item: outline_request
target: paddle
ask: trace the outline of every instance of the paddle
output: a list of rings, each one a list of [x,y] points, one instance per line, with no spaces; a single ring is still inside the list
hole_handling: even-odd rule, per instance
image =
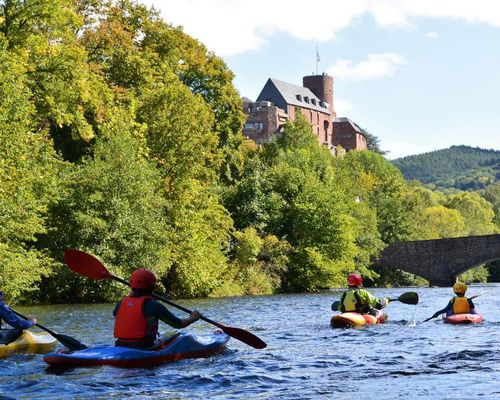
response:
[[[482,292],[478,294],[472,296],[468,299],[472,299],[471,300],[483,295],[487,293],[492,291],[494,289],[489,289],[487,290]]]
[[[437,317],[441,314],[444,313],[444,309],[442,310],[440,310],[435,313],[430,317],[424,320],[423,322],[426,322],[432,319]],[[476,298],[487,293],[493,289],[489,289],[489,290],[483,292],[476,295],[471,296],[469,299],[471,300]]]
[[[418,293],[414,292],[408,292],[401,294],[398,298],[394,299],[389,298],[389,302],[396,301],[403,302],[401,303],[415,305],[419,303],[419,298]]]
[[[129,282],[110,273],[102,263],[98,259],[91,255],[82,251],[74,249],[67,249],[64,255],[65,262],[70,269],[82,275],[95,280],[108,279],[113,279],[130,287]],[[268,347],[266,343],[255,335],[241,328],[225,326],[206,317],[201,316],[202,320],[216,326],[228,335],[254,348],[261,349]],[[184,307],[173,302],[166,298],[153,292],[153,297],[162,301],[185,312],[190,314],[192,311]]]
[[[419,298],[418,293],[414,292],[407,292],[402,294],[397,298],[387,299],[390,301],[388,302],[397,301],[407,304],[411,304],[413,305],[418,304],[419,300]],[[332,311],[338,311],[338,309],[339,301],[334,301],[331,306]]]
[[[76,339],[67,335],[59,334],[53,331],[38,323],[35,323],[36,326],[43,330],[47,332],[61,343],[71,351],[87,349],[88,347]],[[28,320],[29,318],[14,310],[10,308],[13,313],[24,319]]]

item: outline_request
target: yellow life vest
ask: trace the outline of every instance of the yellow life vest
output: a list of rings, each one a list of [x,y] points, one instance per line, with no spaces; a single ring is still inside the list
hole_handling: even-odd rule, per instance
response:
[[[452,312],[455,314],[461,314],[468,313],[470,312],[470,308],[468,300],[466,297],[459,297],[457,296],[453,298],[453,303]]]
[[[357,290],[347,290],[349,291],[345,292],[343,297],[342,304],[345,311],[342,312],[351,312],[355,311],[359,309],[361,305],[359,302],[359,295],[357,294]]]

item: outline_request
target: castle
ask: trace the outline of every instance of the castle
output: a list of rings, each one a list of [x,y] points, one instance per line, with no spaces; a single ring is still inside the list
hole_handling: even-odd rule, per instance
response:
[[[367,139],[362,129],[347,117],[338,118],[334,109],[333,96],[333,78],[325,74],[303,76],[303,86],[299,86],[275,79],[269,78],[255,102],[242,97],[243,110],[247,117],[242,134],[259,144],[270,142],[274,136],[281,134],[285,121],[295,121],[297,113],[301,113],[309,122],[320,143],[328,147],[334,153],[337,146],[341,146],[346,151],[367,149]]]

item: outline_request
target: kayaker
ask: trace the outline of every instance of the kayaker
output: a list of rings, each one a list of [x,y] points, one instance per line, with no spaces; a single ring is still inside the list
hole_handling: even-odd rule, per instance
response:
[[[376,317],[381,313],[381,309],[386,307],[389,302],[386,298],[382,299],[378,299],[366,290],[361,288],[363,280],[360,274],[356,273],[352,273],[347,278],[348,285],[349,289],[343,293],[340,299],[338,307],[338,311],[343,312],[356,312],[364,314],[370,314]]]
[[[0,291],[0,344],[6,344],[10,343],[19,337],[23,332],[23,330],[31,328],[37,322],[35,318],[30,317],[26,320],[17,316],[4,302],[4,295],[2,291]],[[2,329],[2,320],[4,320],[7,324],[11,325],[14,329]]]
[[[465,294],[467,290],[467,286],[464,282],[457,281],[453,286],[453,291],[455,294],[444,309],[438,311],[433,315],[438,316],[445,313],[449,316],[456,314],[476,314],[475,306],[472,300],[466,297]]]
[[[156,276],[152,271],[145,269],[138,269],[131,274],[130,280],[131,292],[116,304],[113,314],[115,316],[114,335],[116,339],[115,346],[121,346],[145,349],[156,349],[160,344],[158,338],[158,325],[160,320],[177,329],[186,327],[199,319],[201,315],[198,311],[194,311],[186,318],[182,319],[177,317],[173,314],[161,303],[153,298],[153,291],[156,285]]]

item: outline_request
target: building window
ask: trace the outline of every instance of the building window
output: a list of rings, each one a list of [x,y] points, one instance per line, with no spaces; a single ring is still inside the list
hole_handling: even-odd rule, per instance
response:
[[[316,105],[316,100],[315,99],[311,99],[311,103],[314,105]]]
[[[253,123],[247,123],[244,125],[244,129],[262,130],[264,126],[265,125],[261,122],[257,122]]]
[[[352,134],[348,133],[344,133],[343,135],[342,133],[342,138],[347,139],[348,139],[352,138]]]
[[[307,103],[309,103],[309,99],[306,95],[306,97],[304,97],[304,101]]]
[[[296,97],[298,101],[302,101],[302,96],[300,95],[296,95]]]

